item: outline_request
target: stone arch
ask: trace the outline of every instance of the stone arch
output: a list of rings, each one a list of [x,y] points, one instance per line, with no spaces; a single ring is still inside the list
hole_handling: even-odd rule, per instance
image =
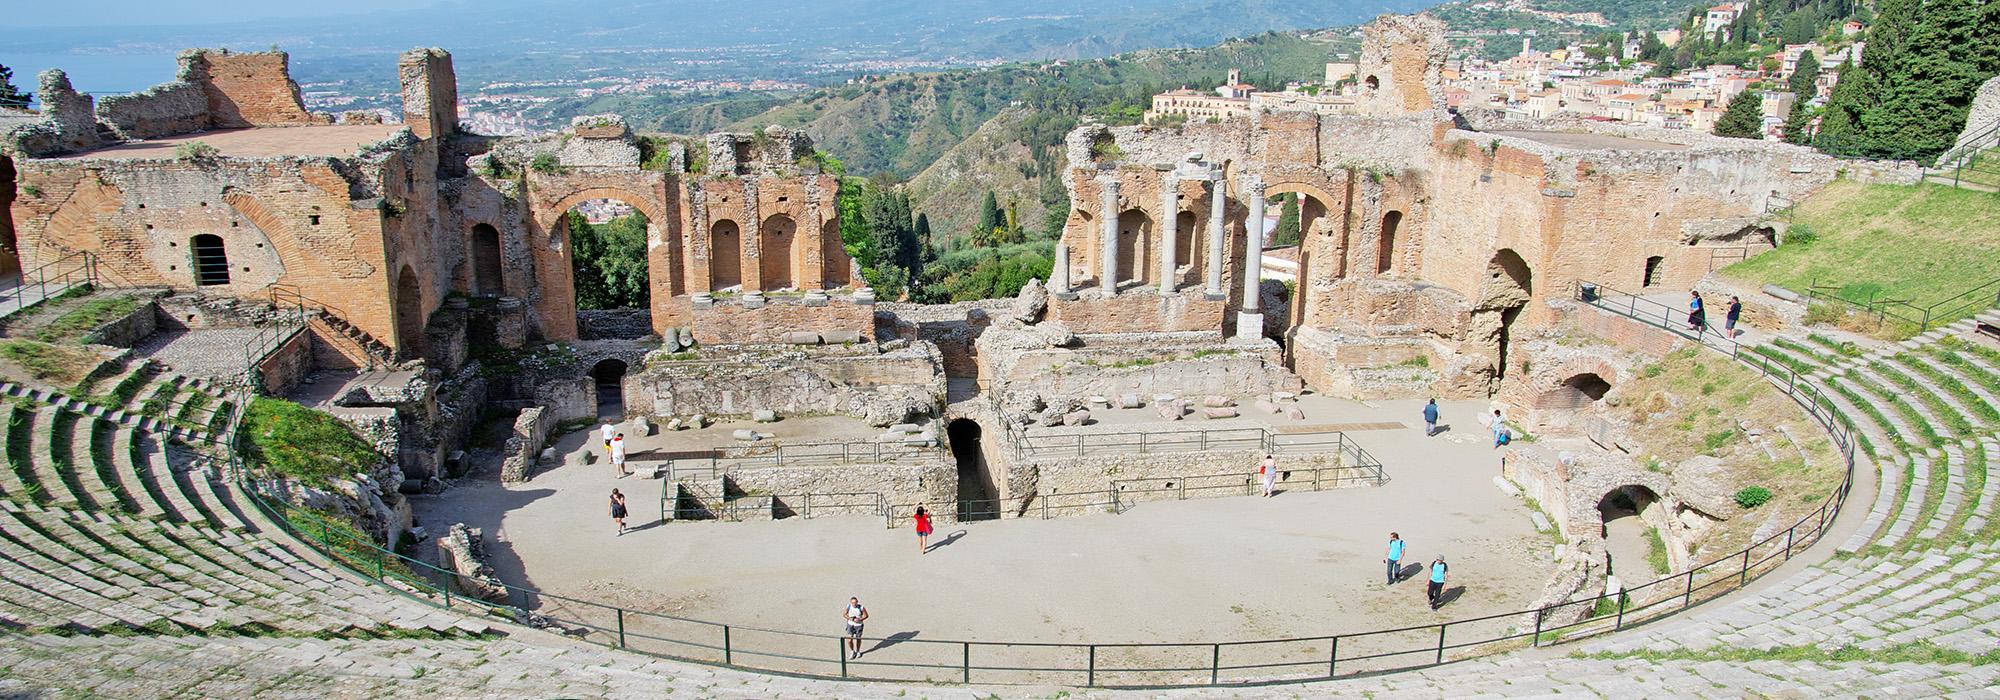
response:
[[[710,288],[716,291],[743,285],[742,264],[742,244],[740,228],[737,223],[729,219],[719,219],[709,227],[710,247]]]
[[[1117,283],[1132,282],[1146,283],[1150,281],[1150,271],[1155,267],[1151,259],[1154,246],[1150,244],[1154,228],[1152,218],[1141,209],[1132,208],[1120,213],[1117,224]]]
[[[1382,215],[1377,251],[1376,270],[1377,274],[1388,274],[1394,271],[1397,234],[1404,214],[1399,210],[1391,210]]]
[[[215,286],[228,285],[230,281],[230,266],[224,241],[220,236],[213,234],[197,234],[189,240],[190,266],[196,286]]]
[[[1555,388],[1544,392],[1537,399],[1538,408],[1575,410],[1582,409],[1602,400],[1613,387],[1612,383],[1596,372],[1580,372],[1563,379]]]
[[[406,263],[398,272],[393,299],[397,336],[396,341],[399,354],[403,359],[413,359],[423,355],[423,335],[426,311],[424,304],[421,282],[413,268]]]
[[[851,266],[840,235],[839,222],[836,218],[827,220],[822,226],[820,237],[823,287],[831,289],[845,287],[852,284],[851,273]]]
[[[766,218],[758,228],[758,289],[768,291],[797,287],[800,280],[793,263],[796,258],[797,232],[797,224],[790,215],[781,213]]]
[[[562,216],[585,201],[605,199],[620,201],[632,206],[657,225],[664,225],[669,219],[664,208],[654,198],[639,193],[629,188],[614,186],[588,186],[578,188],[555,200],[555,204],[544,210],[537,218],[541,230],[552,235]]]
[[[1374,75],[1368,75],[1362,82],[1363,87],[1369,92],[1373,92],[1380,89],[1380,81],[1378,77]]]
[[[1628,483],[1609,488],[1596,502],[1600,535],[1604,540],[1609,573],[1633,584],[1652,580],[1658,575],[1672,572],[1653,572],[1647,556],[1648,546],[1646,532],[1651,526],[1648,521],[1658,522],[1660,514],[1650,512],[1664,501],[1659,492],[1644,484]],[[1665,532],[1654,535],[1664,537]]]
[[[629,366],[623,359],[609,358],[599,361],[592,368],[590,372],[595,389],[597,414],[599,418],[623,419],[625,406],[622,383]]]
[[[470,230],[468,249],[472,264],[471,293],[476,296],[506,296],[503,276],[503,251],[498,230],[490,224],[478,223]]]

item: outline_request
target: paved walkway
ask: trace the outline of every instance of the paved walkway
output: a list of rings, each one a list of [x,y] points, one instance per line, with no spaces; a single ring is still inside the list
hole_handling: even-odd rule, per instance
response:
[[[192,377],[209,378],[232,377],[243,374],[246,361],[246,349],[251,343],[267,333],[266,329],[252,327],[211,329],[163,330],[145,339],[134,351],[137,356],[157,360],[176,373]]]

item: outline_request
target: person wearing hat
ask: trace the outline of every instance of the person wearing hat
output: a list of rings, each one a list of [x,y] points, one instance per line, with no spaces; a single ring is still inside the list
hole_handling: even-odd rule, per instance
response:
[[[1427,590],[1427,595],[1431,609],[1436,610],[1441,605],[1448,568],[1443,555],[1438,555],[1430,565],[1430,578]]]

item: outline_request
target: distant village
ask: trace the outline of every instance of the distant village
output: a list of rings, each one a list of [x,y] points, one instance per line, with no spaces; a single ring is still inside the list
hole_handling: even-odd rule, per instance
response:
[[[1767,55],[1756,69],[1724,64],[1702,66],[1657,76],[1655,63],[1639,60],[1643,34],[1627,31],[1618,46],[1581,42],[1545,52],[1532,49],[1533,31],[1508,30],[1522,36],[1519,54],[1497,62],[1474,57],[1454,57],[1443,70],[1449,106],[1479,106],[1506,111],[1512,117],[1542,119],[1566,115],[1586,119],[1634,123],[1660,128],[1712,131],[1731,100],[1748,89],[1760,91],[1765,138],[1782,138],[1787,115],[1799,99],[1817,107],[1829,96],[1843,66],[1860,63],[1862,23],[1849,21],[1839,31],[1843,41],[1831,46],[1816,41],[1788,45]],[[1263,111],[1306,111],[1331,114],[1353,113],[1360,97],[1373,87],[1356,81],[1356,63],[1343,60],[1327,63],[1322,81],[1290,83],[1281,91],[1262,91],[1241,81],[1240,72],[1231,71],[1227,82],[1210,90],[1177,89],[1155,95],[1144,119],[1149,123],[1172,123],[1190,120],[1221,121]],[[1742,2],[1709,7],[1701,23],[1704,35],[1726,30],[1747,7]],[[1811,52],[1820,67],[1811,95],[1795,95],[1787,86],[1803,55]],[[1684,39],[1684,30],[1671,29],[1650,33],[1670,48]]]

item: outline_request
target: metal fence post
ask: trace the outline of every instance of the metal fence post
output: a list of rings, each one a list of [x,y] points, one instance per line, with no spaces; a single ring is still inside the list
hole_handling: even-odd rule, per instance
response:
[[[375,577],[378,581],[385,580],[384,571],[383,550],[378,547],[373,547],[375,555],[376,572]]]
[[[1332,678],[1336,676],[1337,663],[1338,657],[1338,645],[1340,637],[1336,636],[1331,639],[1331,647],[1329,657],[1329,670],[1328,677]]]
[[[1751,547],[1747,547],[1743,552],[1743,560],[1742,569],[1739,578],[1739,588],[1747,583],[1747,573],[1749,565],[1751,549],[1755,547],[1754,543]]]
[[[849,677],[848,668],[848,659],[846,645],[846,639],[844,638],[836,638],[837,657],[840,669],[840,677],[845,678]]]
[[[1211,685],[1216,685],[1219,681],[1219,657],[1220,643],[1211,644],[1212,648],[1211,677]]]
[[[1793,542],[1796,531],[1796,525],[1787,530],[1787,543],[1785,549],[1785,557],[1788,561],[1792,555]]]
[[[1531,647],[1539,647],[1539,643],[1543,628],[1547,607],[1538,608],[1535,620],[1535,628],[1534,635],[1531,640]]]
[[[1088,645],[1088,656],[1087,687],[1095,687],[1095,660],[1097,648],[1095,644]]]
[[[723,625],[723,639],[724,665],[733,665],[733,649],[731,641],[731,629],[729,625]]]
[[[1628,600],[1628,596],[1621,590],[1617,595],[1617,614],[1614,623],[1614,630],[1622,630],[1622,620]]]
[[[1684,602],[1683,607],[1684,609],[1690,605],[1694,579],[1695,569],[1690,569],[1687,573],[1686,591],[1684,595]]]
[[[970,684],[970,673],[969,652],[970,646],[969,642],[961,642],[962,646],[962,682],[966,684]]]
[[[625,627],[625,612],[622,607],[613,608],[616,612],[618,635],[618,648],[623,649],[627,647]]]
[[[1441,664],[1444,651],[1446,631],[1448,626],[1447,624],[1439,624],[1439,630],[1436,662]]]

